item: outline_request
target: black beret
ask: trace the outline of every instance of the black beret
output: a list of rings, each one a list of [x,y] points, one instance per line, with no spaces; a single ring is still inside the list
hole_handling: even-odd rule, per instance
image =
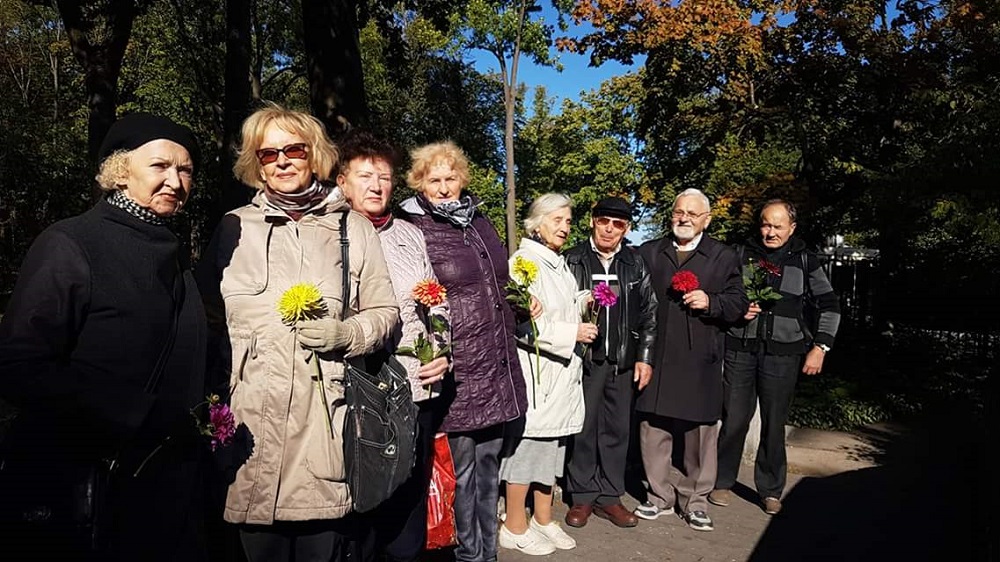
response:
[[[591,214],[594,218],[601,216],[619,218],[632,221],[632,210],[630,204],[620,197],[609,197],[599,200],[592,210]]]
[[[112,125],[100,147],[97,161],[102,162],[115,151],[123,150],[127,151],[135,149],[153,140],[166,139],[174,142],[184,147],[188,152],[196,168],[200,159],[200,153],[197,141],[191,131],[186,127],[178,124],[167,118],[146,113],[132,113],[121,118]]]

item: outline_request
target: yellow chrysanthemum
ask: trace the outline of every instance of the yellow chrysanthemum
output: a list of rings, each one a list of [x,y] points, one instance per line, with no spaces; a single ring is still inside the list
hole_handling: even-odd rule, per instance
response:
[[[538,272],[538,268],[535,263],[520,256],[517,256],[514,261],[512,273],[521,285],[527,286],[532,284],[537,276]]]
[[[302,283],[290,287],[280,298],[276,309],[281,315],[282,321],[288,324],[293,324],[301,320],[314,318],[320,315],[324,310],[321,292],[314,284]]]

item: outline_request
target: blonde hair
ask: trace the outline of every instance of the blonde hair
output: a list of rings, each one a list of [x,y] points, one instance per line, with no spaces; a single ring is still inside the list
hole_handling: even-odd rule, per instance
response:
[[[572,199],[567,195],[560,193],[546,193],[535,199],[529,207],[528,214],[523,223],[526,232],[530,235],[534,233],[541,225],[545,217],[549,214],[563,208],[568,208],[572,209]]]
[[[317,180],[326,181],[331,177],[337,164],[339,155],[336,147],[326,133],[323,124],[316,118],[303,112],[286,109],[276,104],[269,104],[268,106],[256,111],[245,120],[242,126],[241,143],[237,159],[233,167],[234,175],[243,183],[261,190],[266,186],[261,176],[262,167],[255,153],[260,147],[268,127],[274,125],[288,132],[297,134],[305,140],[308,148],[307,157],[311,168]]]
[[[458,175],[462,190],[468,186],[470,179],[469,162],[463,151],[451,141],[444,141],[425,145],[416,149],[411,152],[412,165],[406,179],[408,187],[422,193],[424,181],[431,167],[440,163],[450,165]]]
[[[128,175],[128,169],[132,151],[119,150],[114,152],[101,162],[97,176],[95,178],[101,190],[108,192],[122,189],[122,183]]]

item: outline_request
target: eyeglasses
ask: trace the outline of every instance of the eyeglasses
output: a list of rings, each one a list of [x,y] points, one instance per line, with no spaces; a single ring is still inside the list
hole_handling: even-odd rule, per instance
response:
[[[682,210],[674,210],[672,213],[673,218],[680,220],[685,218],[685,217],[691,220],[696,220],[708,214],[709,211],[698,213],[689,212]]]
[[[606,217],[596,217],[595,222],[598,226],[602,227],[606,227],[610,224],[614,229],[620,230],[624,230],[628,226],[629,222],[625,220],[621,219],[617,219]]]
[[[304,159],[307,155],[307,145],[303,143],[298,143],[285,146],[281,148],[265,148],[257,150],[255,153],[262,165],[266,165],[278,161],[279,155],[283,153],[288,159]]]

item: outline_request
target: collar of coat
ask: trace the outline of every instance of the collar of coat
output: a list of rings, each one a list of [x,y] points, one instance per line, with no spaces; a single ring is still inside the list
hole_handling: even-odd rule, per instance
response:
[[[551,269],[557,269],[563,262],[562,256],[543,244],[529,238],[522,238],[518,249],[530,254],[539,262],[545,265]]]
[[[564,253],[567,263],[580,264],[590,252],[597,258],[597,254],[592,247],[592,243],[589,238],[588,241],[577,245]],[[627,245],[624,239],[614,257],[613,263],[620,260],[623,263],[629,266],[633,266],[635,262],[633,255],[633,249]]]
[[[716,246],[722,245],[706,233],[703,236],[697,247],[693,251],[709,258],[716,253]],[[676,253],[675,246],[676,240],[672,234],[661,238],[657,243],[657,253],[661,253],[667,255],[671,260],[676,261]]]
[[[343,195],[340,189],[335,187],[325,199],[304,213],[303,217],[310,215],[326,215],[337,212],[350,211],[351,207]],[[289,215],[269,202],[263,190],[260,190],[253,198],[251,204],[261,210],[266,219],[277,219],[292,220]]]

